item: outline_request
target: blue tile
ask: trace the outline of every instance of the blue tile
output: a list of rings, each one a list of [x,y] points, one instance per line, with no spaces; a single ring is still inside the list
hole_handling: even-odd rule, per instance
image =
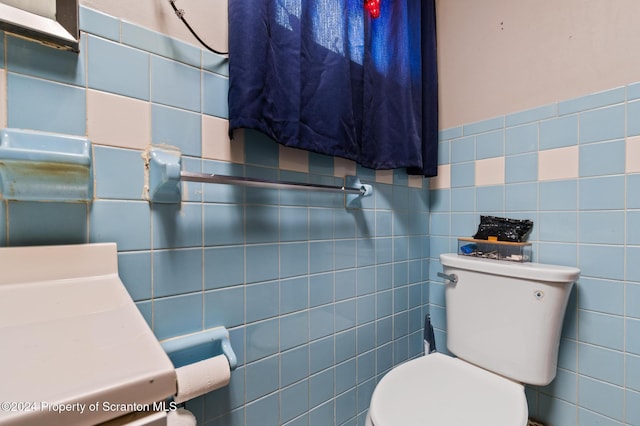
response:
[[[636,101],[634,102],[629,102],[627,105],[627,121],[626,136],[633,136],[640,135],[640,101]]]
[[[626,222],[627,236],[626,243],[634,245],[640,245],[640,210],[627,210],[626,215]]]
[[[585,407],[589,407],[589,409],[596,412],[615,419],[622,420],[624,416],[624,389],[612,385],[587,378],[583,376],[579,376],[578,387],[578,391],[579,405]]]
[[[640,392],[640,357],[631,354],[627,354],[625,358],[626,366],[626,378],[627,380],[626,385],[627,387]]]
[[[279,208],[271,206],[256,206],[252,205],[245,208],[245,219],[246,243],[274,243],[279,241]]]
[[[539,149],[542,150],[576,145],[578,142],[578,115],[571,115],[569,116],[561,117],[539,122]]]
[[[228,328],[236,326],[244,323],[244,314],[245,310],[244,295],[244,289],[241,287],[232,287],[223,289],[205,292],[205,328],[210,328],[220,326],[224,326]]]
[[[585,344],[578,344],[579,358],[579,373],[593,378],[617,385],[623,386],[625,381],[624,354],[620,352]]]
[[[504,127],[504,117],[498,117],[482,121],[464,125],[463,128],[464,135],[468,135],[490,131],[500,129]]]
[[[198,248],[196,249],[166,250],[154,251],[153,256],[153,279],[154,297],[159,297],[175,295],[197,291],[201,291],[203,287],[202,280],[202,250]]]
[[[356,361],[354,357],[346,362],[336,365],[335,370],[335,387],[336,394],[342,393],[352,388],[356,385]]]
[[[309,208],[309,239],[314,240],[324,240],[333,238],[333,213],[331,209],[321,208]]]
[[[467,162],[463,163],[453,164],[451,167],[451,187],[454,188],[474,186],[475,184],[475,162]]]
[[[463,128],[461,125],[460,127],[456,127],[442,130],[439,131],[439,139],[440,141],[457,138],[462,136],[463,134]]]
[[[447,236],[449,235],[454,236],[458,236],[460,237],[473,235],[477,229],[476,215],[471,213],[452,213],[451,216],[451,230],[450,234],[441,234]]]
[[[606,176],[608,177],[585,178],[581,179],[579,187],[579,210],[599,210],[624,209],[625,203],[625,181],[624,176]]]
[[[148,202],[136,201],[103,201],[97,200],[92,203],[90,214],[90,242],[116,242],[119,250],[125,251],[130,250],[149,250],[151,246],[151,235],[150,208]]]
[[[203,202],[203,183],[195,182],[190,182],[182,181],[182,201],[197,202]],[[195,173],[202,173],[202,165],[203,161],[199,158],[185,157],[183,156],[181,160],[182,166],[182,171],[185,171]],[[210,187],[215,185],[206,185]]]
[[[5,37],[5,33],[2,31],[0,31],[0,53],[2,56],[0,60],[0,69],[1,69],[5,68],[5,41],[4,43]]]
[[[366,296],[360,297],[357,300],[357,321],[358,325],[367,323],[375,320],[375,312],[376,300],[374,294]]]
[[[322,274],[312,275],[309,278],[309,296],[310,306],[317,306],[329,303],[334,301],[334,278],[333,273],[326,273]]]
[[[577,180],[565,180],[563,181],[539,182],[539,195],[540,199],[539,204],[539,209],[546,211],[573,210],[577,210],[578,191]]]
[[[205,290],[242,284],[244,281],[244,272],[245,268],[244,255],[244,246],[227,246],[229,247],[209,248],[204,248],[204,286]]]
[[[374,265],[376,262],[376,256],[380,252],[376,253],[376,245],[378,241],[381,241],[385,239],[380,239],[376,240],[368,238],[364,238],[362,239],[358,239],[356,244],[357,260],[357,266],[361,267]],[[379,263],[383,260],[378,260]]]
[[[357,328],[357,347],[356,345],[357,354],[362,354],[366,352],[374,349],[376,345],[376,326],[375,322],[371,322]],[[372,373],[373,375],[375,372],[375,368],[373,368]]]
[[[564,101],[559,103],[559,114],[562,115],[583,111],[623,102],[625,101],[626,91],[624,87],[621,87],[587,95]]]
[[[302,311],[296,313],[280,317],[280,350],[283,351],[303,344],[309,341],[309,311]]]
[[[355,389],[351,389],[343,394],[337,396],[335,400],[336,420],[336,424],[341,425],[346,422],[352,418],[356,415],[356,402],[357,402]]]
[[[510,114],[506,116],[506,126],[510,127],[545,119],[553,117],[557,115],[557,103],[543,106]]]
[[[280,407],[280,425],[308,411],[309,407],[309,385],[308,381],[304,381],[287,388],[280,390]],[[291,426],[302,425],[302,423],[293,423],[287,423],[287,426]],[[307,425],[306,421],[304,424]]]
[[[316,153],[310,152],[308,160],[309,162],[309,173],[312,174],[334,176],[334,157],[327,155]]]
[[[629,84],[627,87],[627,99],[629,100],[636,99],[640,98],[640,83],[635,82],[637,83]]]
[[[511,184],[505,186],[505,201],[506,211],[512,212],[517,211],[534,211],[537,209],[538,191],[538,183],[524,183],[522,184]]]
[[[147,323],[152,330],[153,324],[153,301],[144,301],[142,302],[136,302],[136,306]]]
[[[308,344],[280,353],[280,381],[282,388],[303,379],[307,378],[309,375],[309,349]]]
[[[357,356],[357,383],[360,384],[374,377],[375,375],[375,351],[370,351]]]
[[[338,271],[335,272],[335,300],[337,301],[355,297],[356,293],[356,273],[355,269],[350,269],[352,270]]]
[[[577,242],[577,219],[578,217],[576,212],[540,212],[538,216],[538,221],[537,225],[538,231],[538,236],[541,241],[572,242],[573,243]]]
[[[625,327],[626,331],[626,351],[640,356],[640,341],[637,336],[640,336],[640,320],[635,319],[627,318]]]
[[[84,136],[86,135],[86,89],[15,74],[8,72],[7,77],[7,121],[8,127],[21,128]]]
[[[480,134],[476,136],[476,154],[475,159],[483,159],[496,157],[500,157],[504,155],[505,132],[502,130]]]
[[[201,110],[200,101],[201,84],[200,74],[200,70],[196,68],[155,56],[151,56],[151,101],[166,105],[198,112]]]
[[[246,269],[246,282],[250,283],[255,282],[272,280],[278,278],[278,244],[267,244],[265,245],[253,245],[247,246],[245,252],[247,268]]]
[[[617,421],[581,407],[578,407],[578,424],[592,425],[605,426],[623,426],[623,424]]]
[[[567,402],[561,400],[557,398],[553,398],[545,395],[540,395],[539,400],[539,412],[537,418],[545,422],[550,425],[570,425],[577,424],[576,406]]]
[[[280,314],[286,314],[308,308],[309,292],[308,277],[304,276],[304,277],[282,280],[280,282],[280,304]]]
[[[151,130],[152,134],[152,143],[157,144],[166,144],[178,147],[183,155],[201,157],[202,128],[200,115],[189,111],[153,104],[152,103],[151,116],[152,126]]]
[[[226,77],[204,71],[202,72],[202,112],[205,114],[225,119],[229,117],[227,95],[229,88],[229,79]]]
[[[310,369],[311,375],[334,365],[334,340],[333,335],[325,338],[311,342],[309,346],[310,354]]]
[[[597,245],[579,245],[580,255],[580,268],[584,276],[588,276],[609,279],[620,280],[624,279],[624,247]]]
[[[279,145],[267,136],[258,131],[249,129],[244,129],[245,155],[245,160],[246,164],[249,164],[268,167],[278,167],[279,161]]]
[[[640,300],[640,284],[638,284],[627,282],[626,285],[626,315],[630,317],[640,318],[640,303],[636,302]]]
[[[538,124],[536,123],[514,127],[510,127],[506,129],[505,153],[508,155],[518,154],[530,152],[534,152],[538,150]]]
[[[446,141],[444,142],[439,142],[438,147],[438,165],[445,165],[451,163],[451,142]]]
[[[313,340],[331,335],[334,331],[334,305],[330,304],[311,309],[309,312],[309,336],[310,340]]]
[[[198,293],[172,297],[154,299],[153,305],[154,315],[154,332],[159,340],[195,332],[202,329],[202,294]]]
[[[610,211],[608,212],[581,212],[579,215],[579,241],[582,243],[607,244],[624,244],[625,236],[624,211]]]
[[[181,205],[161,204],[153,204],[152,209],[153,237],[153,245],[155,249],[164,248],[195,247],[202,246],[202,205],[199,203],[182,203]]]
[[[616,350],[624,350],[624,320],[622,317],[596,313],[589,311],[579,311],[578,320],[580,325],[579,330],[579,340],[584,342],[593,344]]]
[[[273,356],[247,365],[245,369],[246,371],[246,397],[247,401],[252,401],[278,389],[279,378],[278,363],[278,356]],[[252,424],[265,424],[264,419],[260,419],[263,420]],[[276,405],[276,421],[277,419],[277,403]]]
[[[246,362],[249,363],[277,353],[279,348],[279,322],[277,318],[246,325]]]
[[[157,54],[196,67],[200,67],[201,63],[201,49],[177,39],[169,37],[163,34],[123,21],[122,24],[122,43],[139,49],[145,51]]]
[[[565,370],[560,368],[557,372],[555,379],[548,385],[540,389],[542,392],[572,403],[576,403],[577,392],[576,390],[577,384],[576,375],[574,372]]]
[[[335,339],[335,363],[337,364],[347,360],[355,361],[356,351],[356,329],[351,329],[344,332],[338,333],[334,335]]]
[[[244,201],[245,188],[239,185],[211,184],[204,184],[204,199],[206,202],[219,203],[242,204]],[[217,161],[204,160],[202,170],[204,173],[236,176],[244,176],[244,165]]]
[[[114,17],[84,6],[80,6],[79,11],[79,24],[80,30],[115,41],[119,41],[120,35],[120,21]]]
[[[640,425],[640,393],[627,390],[626,393],[626,420],[628,424],[632,426],[636,426]]]
[[[320,241],[318,242],[310,242],[309,246],[310,260],[310,273],[314,273],[325,272],[333,270],[334,250],[334,246],[333,241]]]
[[[592,144],[580,146],[579,157],[579,172],[580,176],[591,176],[608,175],[624,173],[625,169],[625,140],[618,140],[610,142]]]
[[[152,298],[151,269],[151,253],[147,251],[142,252],[122,252],[118,253],[118,273],[123,283],[134,301],[138,301]]]
[[[13,246],[22,245],[74,244],[87,242],[87,205],[83,203],[23,202],[8,202],[8,208],[6,214],[6,228],[4,219],[1,223],[2,227],[6,229],[8,240],[8,244]],[[0,218],[5,218],[3,214]]]
[[[149,54],[129,47],[94,37],[88,35],[87,42],[88,67],[87,65],[88,87],[108,92],[149,101],[150,88],[149,79],[150,73]]]
[[[530,153],[532,154],[516,155],[506,157],[505,183],[511,183],[537,181],[538,177],[538,153]]]
[[[504,211],[505,201],[505,193],[504,186],[500,185],[492,186],[476,187],[476,206],[475,210],[481,213],[487,213],[492,212],[496,213]]]
[[[327,369],[309,378],[309,403],[310,407],[313,407],[323,403],[332,398],[334,394],[334,373],[333,369]],[[331,414],[333,417],[333,410],[331,410]]]
[[[357,288],[357,292],[358,296],[374,293],[376,284],[376,276],[375,278],[376,271],[375,267],[366,267],[357,269],[357,278],[356,282]]]
[[[204,237],[206,246],[240,244],[244,243],[244,209],[242,205],[224,205],[204,204]]]
[[[538,246],[539,255],[536,261],[535,256],[535,252],[533,261],[552,264],[570,266],[577,266],[577,247],[575,244],[561,243],[544,243],[540,242]]]
[[[279,285],[278,281],[268,282],[246,286],[246,322],[251,322],[277,316],[279,311]]]
[[[229,77],[229,59],[227,56],[215,54],[215,53],[204,50],[202,50],[202,68],[209,71],[225,76]]]
[[[588,143],[607,140],[624,138],[625,134],[625,105],[619,105],[611,107],[585,112],[580,115],[580,143]]]
[[[640,208],[640,174],[626,175],[627,184],[626,195],[626,207],[629,209]]]
[[[356,326],[356,305],[355,300],[351,299],[344,301],[335,303],[335,331],[339,332]]]
[[[6,36],[7,71],[62,83],[85,87],[85,55],[83,49],[78,53],[56,49],[21,38]]]
[[[301,207],[280,207],[279,212],[280,234],[280,241],[305,241],[309,239],[309,226],[308,209]]]
[[[94,158],[94,175],[97,198],[108,199],[126,199],[141,200],[143,197],[144,183],[144,162],[140,151],[100,146],[95,145],[93,150]]]
[[[451,147],[451,163],[457,163],[462,162],[471,161],[475,159],[475,137],[466,137],[451,141],[450,145]]]

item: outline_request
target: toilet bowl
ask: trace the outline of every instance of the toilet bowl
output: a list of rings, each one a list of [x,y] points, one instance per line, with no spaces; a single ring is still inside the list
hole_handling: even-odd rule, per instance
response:
[[[515,426],[526,425],[528,411],[523,385],[470,364],[457,358],[437,353],[403,363],[390,371],[379,383],[372,398],[367,418],[366,425],[371,426],[480,425],[503,426]]]
[[[580,272],[577,268],[530,263],[518,263],[466,257],[455,254],[442,254],[440,258],[446,278],[445,296],[447,309],[447,348],[455,357],[436,352],[398,365],[383,377],[374,390],[366,420],[368,426],[526,426],[528,419],[528,409],[523,384],[547,385],[555,378],[561,329],[570,291]]]

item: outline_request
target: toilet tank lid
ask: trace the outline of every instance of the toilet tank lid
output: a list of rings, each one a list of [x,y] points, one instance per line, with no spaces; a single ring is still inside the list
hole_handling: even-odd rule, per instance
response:
[[[0,424],[96,424],[124,414],[146,404],[161,401],[175,393],[176,388],[175,369],[125,288],[118,275],[116,244],[106,244],[0,248],[0,340],[4,348],[0,353],[0,401],[31,401],[40,405],[27,410],[0,410]],[[54,408],[58,404],[69,404],[69,411],[58,414]],[[99,403],[97,410],[87,410],[90,403]]]
[[[490,259],[477,258],[450,253],[440,254],[440,260],[443,266],[491,274],[538,281],[566,283],[569,284],[575,282],[578,278],[580,274],[580,269],[573,267],[538,263],[524,262],[520,263]]]

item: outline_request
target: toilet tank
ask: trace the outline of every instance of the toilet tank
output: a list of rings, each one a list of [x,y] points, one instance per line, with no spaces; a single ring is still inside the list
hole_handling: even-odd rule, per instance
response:
[[[563,321],[570,291],[580,272],[578,268],[534,263],[520,263],[467,257],[455,254],[442,254],[440,258],[445,275],[455,274],[458,279],[457,284],[446,280],[447,349],[465,361],[520,382],[537,385],[545,385],[551,382],[556,375],[558,352]]]

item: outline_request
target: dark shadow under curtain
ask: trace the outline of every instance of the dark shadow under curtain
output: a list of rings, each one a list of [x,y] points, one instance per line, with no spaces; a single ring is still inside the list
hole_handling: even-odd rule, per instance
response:
[[[434,0],[381,0],[379,19],[373,19],[365,9],[363,0],[230,0],[229,5],[229,110],[230,132],[238,128],[257,129],[284,145],[353,160],[366,167],[376,169],[407,168],[409,173],[435,177],[437,166],[438,122],[435,10]]]

